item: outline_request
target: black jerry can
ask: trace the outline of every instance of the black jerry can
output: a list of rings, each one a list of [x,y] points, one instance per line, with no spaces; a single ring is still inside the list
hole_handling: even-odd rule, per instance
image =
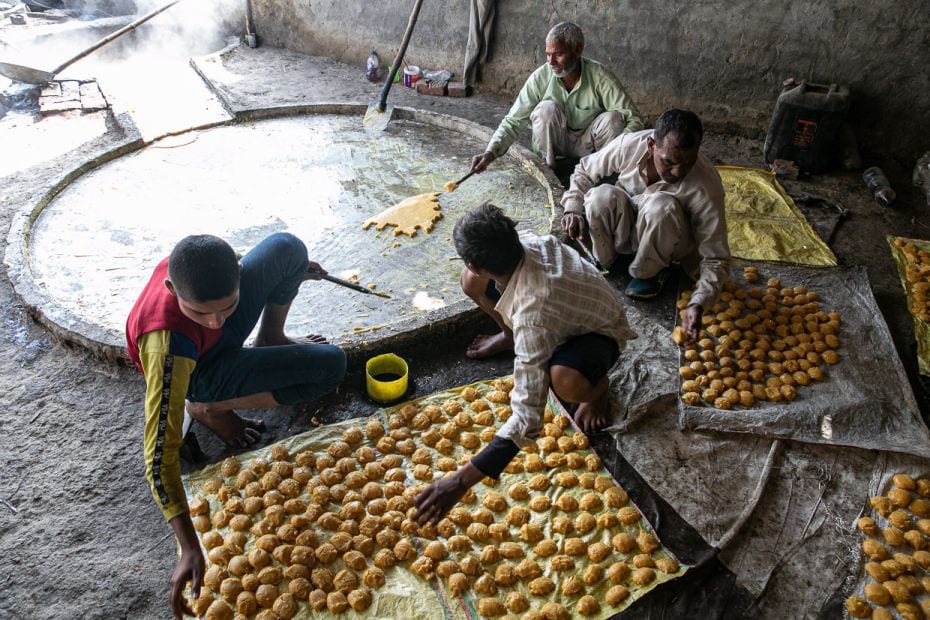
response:
[[[839,139],[849,106],[849,89],[845,86],[834,84],[826,85],[788,79],[783,84],[783,89],[777,100],[764,146],[764,160],[767,165],[778,159],[793,161],[802,172],[819,173],[832,167],[837,163]]]

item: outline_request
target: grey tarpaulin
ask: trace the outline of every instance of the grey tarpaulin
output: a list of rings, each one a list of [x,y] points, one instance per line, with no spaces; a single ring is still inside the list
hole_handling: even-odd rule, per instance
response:
[[[915,478],[930,478],[930,462],[914,458],[888,454],[878,460],[872,474],[867,495],[860,498],[862,514],[873,518],[880,530],[890,526],[889,520],[870,508],[868,500],[870,496],[885,495],[893,488],[892,476],[898,473],[905,473]],[[862,558],[859,563],[855,579],[850,579],[853,583],[850,590],[847,594],[854,592],[864,599],[863,592],[866,584],[876,582],[865,571],[865,560],[861,545],[866,536],[855,529],[855,519],[851,525],[855,532],[854,537],[855,553]],[[886,549],[890,552],[904,552],[910,555],[914,550],[908,547],[896,547],[886,544]],[[923,574],[919,573],[918,578]]]
[[[629,342],[617,367],[611,372],[615,424],[612,428],[616,449],[657,493],[711,545],[723,546],[719,557],[753,598],[747,617],[820,618],[839,617],[842,602],[854,586],[860,561],[854,524],[877,485],[876,481],[898,471],[909,471],[922,460],[907,455],[787,441],[779,450],[773,450],[774,440],[750,434],[705,433],[683,430],[678,426],[676,348],[669,337],[672,318],[655,320],[631,306],[627,313],[640,338]],[[759,487],[767,466],[772,475]],[[741,528],[737,522],[748,515]]]
[[[787,288],[801,286],[820,293],[824,310],[837,310],[842,317],[840,364],[825,367],[827,381],[799,388],[797,401],[772,404],[759,401],[750,409],[719,410],[709,406],[692,407],[680,402],[680,425],[685,429],[746,433],[817,443],[904,452],[930,458],[930,434],[921,419],[917,405],[887,328],[873,296],[864,268],[818,268],[757,262],[762,279],[778,277]]]
[[[467,86],[472,87],[477,83],[480,66],[489,60],[493,27],[496,15],[496,0],[471,0],[470,5],[469,33],[466,45],[463,75],[463,80]]]

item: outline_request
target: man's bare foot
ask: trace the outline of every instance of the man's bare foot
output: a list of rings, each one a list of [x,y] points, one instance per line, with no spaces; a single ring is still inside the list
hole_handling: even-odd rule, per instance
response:
[[[261,434],[265,429],[265,423],[261,420],[245,418],[240,416],[233,410],[218,411],[210,412],[203,403],[188,403],[187,410],[191,416],[211,430],[225,443],[230,447],[241,448],[248,447],[255,444],[259,439]]]
[[[466,350],[466,356],[472,359],[480,359],[487,358],[502,352],[513,350],[514,344],[512,335],[507,334],[503,331],[493,335],[477,335]]]
[[[271,337],[257,336],[253,342],[253,347],[282,346],[297,344],[326,344],[328,341],[323,335],[311,334],[304,337],[297,337],[293,338],[285,336]]]
[[[581,430],[586,434],[591,434],[602,430],[608,426],[610,422],[606,400],[602,404],[596,401],[590,402],[580,403],[577,408],[574,415],[574,420]]]

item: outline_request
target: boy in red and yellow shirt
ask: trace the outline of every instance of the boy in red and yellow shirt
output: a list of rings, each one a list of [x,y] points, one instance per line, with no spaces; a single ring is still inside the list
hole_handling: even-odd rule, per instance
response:
[[[198,596],[204,569],[204,560],[191,521],[180,475],[179,454],[185,410],[231,446],[243,447],[256,443],[265,423],[240,417],[236,409],[266,408],[309,401],[335,389],[345,375],[345,352],[317,337],[297,342],[284,335],[285,318],[302,282],[326,272],[308,258],[305,245],[291,234],[279,233],[266,238],[240,260],[226,241],[206,234],[184,238],[157,267],[129,315],[126,326],[128,353],[146,379],[144,449],[147,475],[154,498],[176,534],[182,554],[171,580],[171,606],[178,618],[184,612],[193,615],[182,595],[183,586],[191,580],[193,596]],[[261,323],[252,347],[242,346],[261,316]]]

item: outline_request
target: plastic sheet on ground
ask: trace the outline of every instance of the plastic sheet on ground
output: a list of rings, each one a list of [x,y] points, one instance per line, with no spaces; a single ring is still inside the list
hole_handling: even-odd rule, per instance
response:
[[[360,614],[349,610],[340,617],[415,618],[478,618],[478,596],[472,590],[463,596],[452,596],[444,579],[423,581],[408,570],[409,561],[385,570],[386,586],[372,591],[372,607]],[[512,506],[526,503],[510,499],[507,491],[518,483],[525,483],[535,475],[543,472],[552,483],[547,490],[532,491],[532,495],[547,495],[553,504],[563,495],[570,494],[579,500],[593,490],[580,485],[566,489],[556,483],[558,474],[574,470],[565,465],[544,468],[542,472],[516,472],[503,474],[500,482],[490,489],[482,483],[475,487],[477,501],[464,507],[472,511],[479,507],[486,492],[495,491],[505,496]],[[656,533],[640,513],[639,521],[627,525],[618,524],[608,528],[595,527],[587,533],[559,534],[552,530],[551,511],[531,512],[531,523],[539,524],[545,538],[561,543],[568,535],[580,537],[589,544],[599,541],[610,545],[613,536],[624,530],[635,539],[640,532]],[[331,444],[341,439],[346,428],[363,428],[369,417],[317,428],[280,442],[288,448],[291,458],[304,449],[323,454]],[[666,574],[657,569],[655,581],[644,587],[635,587],[630,581],[624,584],[630,588],[630,596],[615,608],[605,602],[605,593],[613,584],[606,579],[584,589],[598,600],[601,610],[589,618],[606,618],[627,607],[659,585],[684,575],[689,567],[681,565],[676,573]],[[482,402],[489,404],[491,412],[505,407],[483,399],[493,388],[491,382],[482,382],[410,401],[422,412],[429,405],[441,406],[451,399],[474,415],[476,408],[461,395],[466,388],[473,386]],[[529,596],[532,606],[537,607],[548,601],[562,602],[572,614],[578,597],[563,597],[558,594],[562,579],[575,574],[580,576],[588,563],[587,557],[575,558],[575,568],[561,575],[551,570],[545,558],[536,558],[556,584],[555,592],[545,597]],[[222,477],[219,463],[185,477],[184,482],[189,497],[200,496],[209,498],[212,512],[222,507],[218,499],[205,493],[203,487],[207,480],[216,476]],[[382,411],[371,418],[380,420],[386,427],[397,426],[398,417],[409,404],[405,403]],[[574,471],[579,475],[587,471],[607,478],[611,486],[620,487],[601,463],[597,460]],[[271,447],[238,455],[243,468],[257,458],[271,459]],[[632,562],[633,556],[639,552],[635,548],[628,554],[622,554],[611,547],[611,555],[600,563],[606,568],[614,561]],[[427,445],[422,440],[424,432],[441,427],[439,422],[420,430],[410,427],[411,435],[418,448]],[[408,472],[406,487],[424,484],[414,478],[412,461],[405,457],[402,467]],[[512,540],[524,547],[525,557],[534,557],[532,544],[522,543],[517,536],[519,529],[511,528]],[[454,441],[452,452],[446,455],[460,461],[466,454],[466,449]],[[333,614],[318,614],[301,604],[298,617],[328,617]],[[546,411],[555,417],[565,410],[551,397]],[[428,541],[418,537],[411,537],[420,555]],[[676,559],[669,551],[661,547],[652,556]],[[618,510],[605,506],[590,511],[595,515]],[[518,582],[512,589],[527,594],[526,583]],[[367,437],[352,447],[375,446]],[[569,424],[563,433],[569,437],[579,432]],[[594,454],[590,450],[580,449],[570,452],[583,456]],[[477,426],[467,430],[476,434],[485,427]],[[250,539],[244,553],[253,549],[254,541]],[[502,588],[498,596],[502,600],[508,588]],[[299,497],[310,502],[304,489]],[[580,513],[573,511],[566,515],[573,519]],[[520,452],[518,459],[525,459],[528,453]],[[435,453],[434,467],[442,454]],[[260,512],[253,518],[253,523],[263,516]],[[230,531],[225,527],[218,530],[225,535]],[[495,414],[494,426],[502,422]],[[333,571],[342,567],[337,559]],[[481,543],[471,553],[478,555]],[[443,475],[436,469],[433,474],[437,478]]]
[[[909,475],[914,479],[930,477],[930,463],[913,459],[880,458],[872,473],[867,492],[858,498],[862,508],[862,515],[870,517],[875,521],[880,533],[876,536],[869,536],[855,528],[855,520],[850,524],[853,530],[854,553],[859,559],[854,585],[843,594],[854,594],[865,600],[864,589],[867,584],[876,582],[865,570],[865,564],[870,559],[864,555],[862,544],[867,537],[883,542],[890,559],[892,554],[902,553],[909,556],[914,553],[915,548],[908,544],[897,546],[893,546],[885,541],[880,531],[892,525],[887,517],[883,516],[869,505],[870,496],[886,495],[894,486],[892,478],[895,474],[902,473]],[[930,598],[925,591],[913,596],[912,602],[927,604]],[[928,572],[924,569],[918,568],[913,575],[919,579],[926,579]],[[920,517],[903,508],[915,522]],[[911,498],[927,499],[914,491]],[[927,537],[921,537],[925,544]],[[871,608],[879,607],[872,603]]]
[[[617,449],[650,487],[719,552],[718,558],[736,575],[737,584],[746,588],[754,600],[748,612],[749,617],[782,618],[841,618],[843,603],[854,587],[861,560],[854,524],[868,498],[885,478],[897,471],[920,471],[930,465],[928,461],[911,455],[769,439],[755,435],[695,432],[679,428],[676,393],[679,382],[676,370],[678,350],[669,337],[671,325],[650,318],[634,306],[628,308],[628,317],[639,338],[629,342],[612,374],[613,439]],[[700,608],[703,617],[732,617],[726,610]],[[760,482],[769,462],[771,473],[764,485]],[[781,449],[772,450],[776,441]]]
[[[746,433],[768,437],[909,453],[930,457],[930,434],[923,422],[904,370],[872,293],[864,267],[820,269],[770,263],[758,267],[763,280],[772,276],[780,278],[784,286],[804,287],[821,295],[823,309],[839,311],[842,321],[839,355],[841,362],[825,368],[827,380],[798,388],[796,401],[773,403],[758,400],[751,408],[721,410],[708,406],[690,406],[680,402],[680,424],[683,429]]]
[[[905,243],[912,243],[920,250],[930,251],[930,242],[927,241],[889,236],[888,239],[892,256],[897,266],[901,281],[906,293],[908,307],[913,316],[914,292],[907,280],[905,270],[909,262],[901,249],[895,245],[895,240],[899,239]],[[930,376],[930,324],[914,316],[913,322],[915,337],[917,344],[917,354],[919,371],[922,375]]]
[[[750,260],[773,261],[820,266],[836,266],[837,262],[835,255],[817,234],[777,180],[774,173],[760,169],[731,166],[717,166],[725,191],[725,206],[730,249],[733,256]]]

